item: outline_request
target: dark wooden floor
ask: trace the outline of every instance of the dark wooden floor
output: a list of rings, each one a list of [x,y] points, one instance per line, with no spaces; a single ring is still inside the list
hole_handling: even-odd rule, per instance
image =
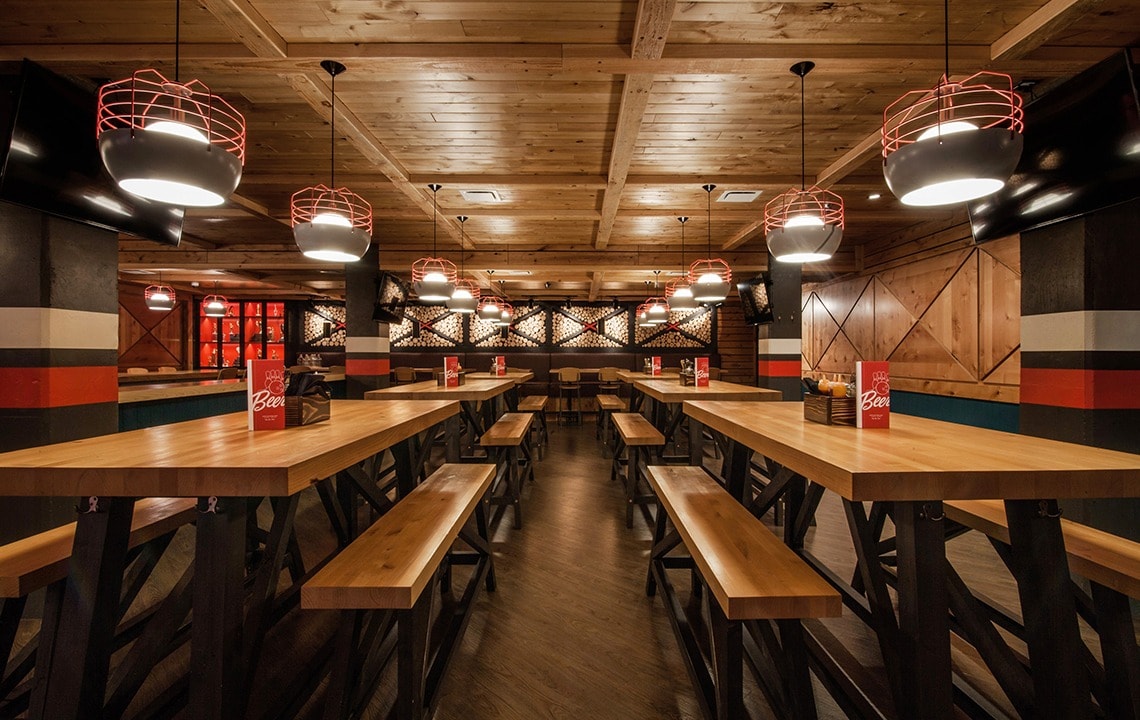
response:
[[[469,626],[442,687],[436,717],[440,720],[534,720],[544,718],[644,719],[697,718],[700,711],[661,601],[643,595],[651,529],[638,513],[632,530],[624,527],[624,498],[618,484],[608,482],[610,461],[602,458],[590,423],[580,428],[555,428],[552,421],[551,445],[544,460],[536,465],[537,482],[524,488],[524,528],[515,531],[509,509],[493,536],[498,590],[480,594]],[[272,632],[267,645],[266,664],[250,705],[261,708],[279,695],[294,667],[330,637],[338,621],[337,614],[295,611]],[[988,544],[978,536],[955,539],[947,552],[967,583],[1015,609],[1016,588]],[[846,575],[854,565],[854,555],[840,503],[832,496],[825,499],[806,543],[809,550]],[[881,662],[873,635],[849,613],[825,624],[863,664],[868,681],[881,679]],[[306,555],[333,548],[333,537],[314,493],[306,493],[296,520]],[[185,648],[159,665],[127,714],[134,717],[187,669]],[[182,530],[157,586],[148,589],[140,603],[154,602],[187,564],[193,541],[193,529]],[[993,688],[987,672],[977,667],[970,649],[955,643],[955,667],[984,688]],[[388,672],[362,718],[384,718],[394,692],[392,672]],[[323,683],[295,713],[300,719],[321,717]],[[759,691],[752,687],[745,699],[754,718],[773,717]],[[843,714],[817,685],[820,718],[844,718]]]

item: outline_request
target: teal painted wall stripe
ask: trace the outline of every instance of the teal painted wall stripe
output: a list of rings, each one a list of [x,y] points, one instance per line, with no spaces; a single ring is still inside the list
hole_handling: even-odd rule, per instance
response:
[[[127,403],[119,406],[119,432],[191,420],[222,414],[237,412],[246,411],[246,393],[233,393],[139,403]],[[345,381],[330,382],[333,399],[345,399]]]
[[[891,411],[900,413],[1014,433],[1019,431],[1019,404],[1014,404],[891,390]]]

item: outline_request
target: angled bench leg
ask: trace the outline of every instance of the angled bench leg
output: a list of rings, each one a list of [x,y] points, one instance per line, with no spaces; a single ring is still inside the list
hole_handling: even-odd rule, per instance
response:
[[[636,502],[638,482],[640,470],[640,446],[629,446],[628,461],[626,475],[627,504],[626,509],[626,528],[632,528],[633,513],[633,509]]]
[[[521,502],[521,488],[522,474],[519,462],[519,454],[516,447],[507,447],[507,461],[509,477],[508,489],[511,503],[514,509],[514,529],[521,529],[522,525]]]
[[[354,692],[357,661],[356,650],[363,623],[365,611],[357,610],[341,610],[335,641],[335,648],[332,663],[332,670],[324,702],[323,720],[343,720],[350,717]]]
[[[622,457],[625,451],[625,444],[619,433],[615,440],[615,445],[613,453],[613,460],[611,464],[611,482],[615,481],[619,478],[620,472],[620,466],[623,460]]]
[[[1107,716],[1113,720],[1140,717],[1140,665],[1130,601],[1126,595],[1093,581],[1091,585],[1092,597],[1097,619],[1097,628],[1101,643],[1105,673],[1108,685],[1108,699]]]
[[[433,594],[425,589],[410,609],[397,611],[397,678],[398,686],[395,710],[395,717],[399,720],[421,720],[425,715],[425,679],[427,664],[427,648]]]
[[[728,620],[716,599],[711,599],[707,604],[709,611],[716,699],[716,720],[734,720],[745,717],[743,705],[743,678],[742,623]]]

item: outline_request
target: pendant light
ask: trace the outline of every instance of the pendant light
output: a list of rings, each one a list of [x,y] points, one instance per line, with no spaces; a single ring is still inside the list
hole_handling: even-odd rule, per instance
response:
[[[806,124],[804,78],[816,65],[810,61],[804,61],[791,66],[790,71],[799,77],[801,82],[801,189],[792,188],[769,202],[765,208],[766,241],[769,252],[778,261],[792,263],[816,262],[830,258],[841,243],[844,225],[844,206],[842,198],[837,194],[815,186],[806,188]]]
[[[729,293],[731,280],[731,269],[723,259],[712,257],[711,240],[711,191],[717,187],[713,184],[707,184],[701,187],[707,192],[708,258],[695,260],[689,268],[688,279],[695,300],[700,303],[717,304],[724,301]]]
[[[936,206],[967,202],[993,193],[1002,188],[1013,173],[1022,153],[1024,128],[1022,98],[1014,91],[1011,77],[1001,73],[979,72],[960,82],[950,81],[949,58],[949,1],[944,0],[944,22],[945,72],[934,89],[913,91],[905,94],[885,109],[882,139],[884,176],[888,186],[904,205]]]
[[[218,283],[215,282],[215,293],[205,297],[202,302],[203,310],[204,315],[211,318],[220,318],[225,316],[228,308],[228,300],[223,296],[217,294],[218,287]]]
[[[648,304],[643,303],[638,305],[635,311],[636,322],[638,327],[650,328],[655,327],[655,324],[649,320],[648,311]]]
[[[330,184],[308,187],[298,191],[291,197],[291,213],[295,242],[306,257],[322,261],[345,263],[358,261],[367,250],[371,242],[372,224],[372,210],[370,204],[358,195],[345,188],[335,188],[335,77],[346,70],[344,64],[331,60],[324,60],[319,64],[331,77],[330,143]]]
[[[432,183],[427,186],[433,193],[433,242],[432,255],[421,258],[413,263],[412,268],[413,289],[421,301],[432,303],[442,303],[450,299],[454,291],[457,278],[456,265],[445,258],[436,257],[437,237],[437,194],[442,185]]]
[[[475,312],[479,304],[481,292],[476,282],[464,276],[465,261],[464,256],[465,252],[464,241],[464,226],[469,216],[457,216],[461,228],[460,249],[461,264],[458,278],[451,296],[447,301],[447,308],[453,312],[464,314],[471,314]]]
[[[698,304],[694,298],[691,286],[688,281],[685,263],[685,225],[689,219],[687,216],[677,218],[681,225],[681,262],[682,276],[671,281],[667,285],[664,292],[669,311],[684,312],[695,310]]]
[[[175,292],[172,287],[162,284],[161,273],[159,273],[159,284],[146,287],[144,291],[144,302],[149,309],[159,311],[168,311],[172,310],[175,304]]]
[[[495,319],[495,323],[497,326],[504,327],[508,326],[513,322],[514,316],[514,307],[508,302],[503,301],[499,304],[500,312],[499,317]]]
[[[477,310],[478,317],[483,320],[496,321],[500,319],[502,310],[500,306],[503,302],[503,299],[495,295],[493,289],[493,282],[489,282],[489,286],[490,294],[481,297],[480,303]],[[494,270],[487,271],[493,281]]]
[[[175,0],[175,37],[174,80],[169,80],[155,69],[139,70],[127,78],[103,85],[98,92],[96,133],[100,155],[109,174],[124,191],[157,202],[178,206],[211,206],[223,204],[240,182],[245,153],[246,131],[244,118],[238,111],[197,79],[183,83],[179,78],[180,0]]]
[[[655,295],[650,297],[645,301],[644,306],[646,313],[646,322],[652,325],[658,325],[666,323],[668,320],[669,307],[665,297]],[[657,293],[660,270],[655,270],[654,292]]]

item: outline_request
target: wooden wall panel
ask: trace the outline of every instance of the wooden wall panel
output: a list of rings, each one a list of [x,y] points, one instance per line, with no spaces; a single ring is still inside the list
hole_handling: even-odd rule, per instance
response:
[[[805,372],[819,374],[853,373],[855,360],[890,360],[894,389],[1017,403],[1019,396],[1020,240],[1016,235],[977,247],[968,242],[969,226],[958,225],[906,239],[893,238],[882,247],[868,246],[865,256],[875,262],[862,273],[804,289],[802,349]]]
[[[720,356],[721,378],[727,381],[750,385],[755,385],[757,378],[757,358],[756,327],[745,324],[742,306],[738,295],[732,293],[720,307],[717,325],[717,350]]]
[[[179,297],[173,310],[167,312],[153,311],[146,307],[143,297],[144,288],[131,285],[121,285],[119,291],[119,353],[118,364],[121,371],[129,367],[143,367],[153,370],[163,366],[171,366],[181,369],[186,366],[184,360],[189,340],[186,319],[186,300]]]

